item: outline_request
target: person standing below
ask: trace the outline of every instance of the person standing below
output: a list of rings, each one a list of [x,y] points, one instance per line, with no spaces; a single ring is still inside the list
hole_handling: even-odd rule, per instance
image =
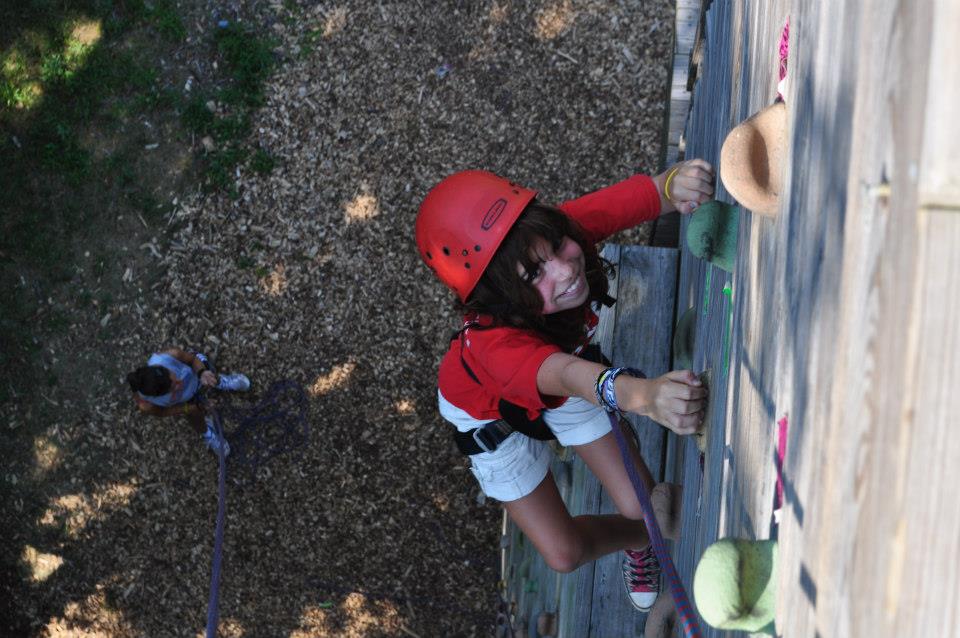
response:
[[[229,391],[247,391],[250,387],[250,380],[245,374],[227,374],[219,375],[213,371],[205,355],[176,348],[172,348],[151,355],[145,365],[128,374],[127,379],[133,393],[134,400],[141,412],[158,417],[185,417],[195,432],[200,435],[208,448],[217,454],[222,444],[224,456],[229,454],[229,445],[225,439],[216,435],[212,417],[208,415],[200,399],[199,391],[201,386]]]

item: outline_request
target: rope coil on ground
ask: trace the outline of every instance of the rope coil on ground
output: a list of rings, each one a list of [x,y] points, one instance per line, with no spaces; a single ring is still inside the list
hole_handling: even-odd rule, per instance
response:
[[[222,567],[222,552],[226,503],[226,457],[222,443],[226,440],[223,425],[226,418],[240,422],[231,435],[231,466],[248,469],[246,484],[251,484],[256,478],[257,470],[274,457],[303,446],[309,439],[306,396],[301,386],[295,382],[288,380],[274,383],[260,402],[252,408],[239,408],[228,405],[210,410],[215,434],[221,444],[217,449],[218,465],[218,503],[206,627],[206,638],[215,638],[219,619],[219,590]]]
[[[245,487],[250,486],[256,479],[259,470],[275,457],[302,448],[308,442],[310,430],[307,418],[307,398],[302,386],[291,380],[284,380],[272,384],[261,400],[253,408],[225,405],[219,408],[224,420],[236,423],[230,434],[231,454],[231,466],[243,469],[243,478],[234,478],[235,482]]]

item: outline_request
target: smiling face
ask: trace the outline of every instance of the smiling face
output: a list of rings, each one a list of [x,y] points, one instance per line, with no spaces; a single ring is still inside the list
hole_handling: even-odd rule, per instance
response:
[[[585,257],[579,243],[564,235],[557,246],[540,237],[534,239],[530,247],[529,256],[535,266],[532,270],[527,268],[521,263],[517,264],[518,274],[538,291],[543,301],[542,314],[547,315],[578,307],[586,301],[590,292],[585,273]]]

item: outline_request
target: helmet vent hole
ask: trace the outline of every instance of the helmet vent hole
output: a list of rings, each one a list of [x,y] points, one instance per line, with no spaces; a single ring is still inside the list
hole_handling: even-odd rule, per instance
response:
[[[513,189],[513,193],[516,195],[518,195],[520,194],[519,190],[515,189]]]
[[[450,255],[450,251],[448,247],[444,246],[442,249],[444,255],[448,256]]]
[[[433,258],[431,253],[430,252],[426,252],[426,254],[427,258],[432,260]]]
[[[467,249],[463,249],[461,253],[463,257],[468,256],[469,252]]]
[[[465,261],[464,266],[466,269],[470,269],[471,267],[470,263]]]
[[[476,252],[480,252],[481,250],[481,246],[479,245],[475,245],[474,247],[474,251]]]

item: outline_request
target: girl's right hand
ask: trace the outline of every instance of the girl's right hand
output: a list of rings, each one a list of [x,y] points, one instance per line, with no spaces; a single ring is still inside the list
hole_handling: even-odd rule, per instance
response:
[[[671,371],[655,379],[645,380],[650,384],[646,408],[640,412],[668,428],[679,435],[687,435],[695,433],[700,427],[704,419],[707,392],[696,375],[690,370]]]

